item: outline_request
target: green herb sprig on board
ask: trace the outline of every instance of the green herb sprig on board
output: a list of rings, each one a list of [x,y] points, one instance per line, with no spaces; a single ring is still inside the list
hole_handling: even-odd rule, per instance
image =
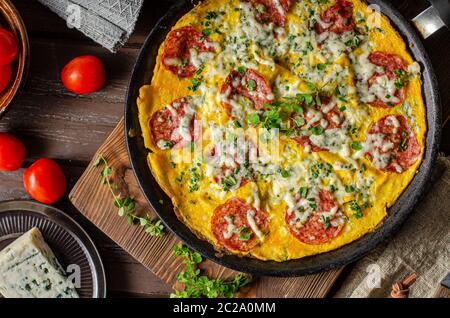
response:
[[[160,220],[154,221],[150,219],[148,215],[143,216],[139,216],[135,214],[136,204],[132,198],[128,197],[123,198],[116,194],[114,190],[117,189],[117,185],[110,180],[111,174],[112,176],[113,169],[108,163],[105,157],[101,153],[93,165],[96,167],[103,167],[103,168],[100,174],[102,178],[102,184],[108,188],[112,195],[114,199],[114,205],[117,207],[119,216],[126,216],[128,221],[129,225],[138,224],[144,228],[145,232],[152,236],[162,236],[165,234],[165,230],[164,226]]]
[[[176,290],[175,293],[171,294],[171,298],[202,298],[200,297],[214,298],[223,297],[230,298],[234,297],[237,291],[245,285],[251,282],[251,277],[243,274],[238,274],[232,280],[226,281],[218,279],[211,279],[204,275],[201,275],[201,271],[197,266],[204,261],[202,257],[199,253],[193,251],[184,245],[180,243],[174,247],[174,252],[175,256],[183,258],[184,271],[180,272],[177,276],[177,281],[184,286],[183,290]]]

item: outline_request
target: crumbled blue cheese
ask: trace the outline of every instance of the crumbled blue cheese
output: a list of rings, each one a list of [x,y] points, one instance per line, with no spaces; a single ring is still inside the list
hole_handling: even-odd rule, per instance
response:
[[[56,258],[54,254],[44,240],[41,233],[37,228],[33,228],[8,246],[0,252],[0,293],[7,298],[78,298],[78,295],[73,284],[66,279],[64,271]]]

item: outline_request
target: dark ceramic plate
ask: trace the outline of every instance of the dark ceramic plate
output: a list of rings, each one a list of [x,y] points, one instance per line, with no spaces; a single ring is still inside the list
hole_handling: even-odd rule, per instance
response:
[[[24,233],[34,227],[39,228],[45,240],[52,250],[64,269],[69,269],[68,272],[75,273],[71,269],[75,265],[79,266],[74,270],[80,270],[80,286],[76,286],[78,294],[82,298],[102,298],[106,297],[106,283],[103,265],[98,252],[92,241],[87,234],[76,222],[61,211],[53,207],[30,201],[8,201],[0,203],[0,251]]]
[[[194,6],[191,0],[178,0],[170,10],[159,22],[148,36],[142,48],[134,68],[129,85],[125,110],[125,133],[130,160],[138,182],[147,199],[164,223],[182,240],[189,246],[206,257],[227,267],[256,275],[279,276],[300,276],[328,270],[350,263],[360,258],[393,235],[412,212],[416,204],[426,189],[432,167],[435,161],[440,140],[440,105],[437,81],[428,56],[416,32],[400,13],[393,8],[387,1],[381,0],[367,1],[370,3],[379,5],[382,11],[392,22],[409,46],[411,55],[421,64],[423,72],[423,94],[426,101],[428,130],[426,136],[426,145],[424,159],[415,177],[393,207],[389,209],[389,215],[383,224],[374,231],[354,242],[333,251],[297,260],[293,260],[281,263],[270,261],[263,261],[230,255],[218,256],[212,245],[196,236],[176,217],[170,200],[154,179],[147,164],[147,149],[145,149],[138,119],[138,112],[136,104],[140,86],[151,82],[158,49],[168,32],[181,16],[188,12]],[[127,133],[134,128],[137,137],[132,137]]]

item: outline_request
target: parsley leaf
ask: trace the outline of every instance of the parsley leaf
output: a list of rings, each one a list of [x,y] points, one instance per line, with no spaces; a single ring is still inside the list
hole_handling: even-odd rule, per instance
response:
[[[408,135],[407,131],[403,131],[402,134],[402,138],[403,136],[401,143],[400,141],[399,147],[402,152],[406,151],[408,147]]]
[[[214,11],[210,11],[206,14],[205,18],[208,20],[213,20],[217,18],[218,16],[218,14]]]
[[[322,71],[325,70],[326,66],[326,64],[322,63],[318,63],[320,64],[316,64],[318,65],[316,66],[318,70]]]
[[[321,135],[323,134],[325,130],[322,126],[318,125],[318,126],[313,127],[309,130],[311,131],[313,135]]]
[[[250,79],[249,81],[248,79],[247,86],[247,87],[249,91],[253,91],[257,88],[257,84],[255,80]]]
[[[309,190],[309,188],[307,187],[301,187],[300,190],[300,194],[302,198],[306,198],[308,194]]]
[[[202,256],[198,253],[191,250],[187,247],[180,243],[174,247],[174,252],[175,256],[183,258],[184,270],[177,275],[177,281],[184,285],[182,290],[175,290],[175,293],[171,294],[170,298],[202,298],[200,297],[216,298],[221,297],[232,298],[239,289],[252,281],[251,277],[243,274],[238,274],[231,280],[212,279],[202,274],[202,273],[198,266],[203,260]]]
[[[353,212],[353,216],[358,219],[362,218],[364,215],[363,216],[362,210],[360,206],[356,200],[354,200],[350,202],[350,208]]]
[[[281,169],[280,172],[280,173],[283,178],[287,178],[291,176],[291,174],[290,170],[285,169]]]
[[[351,143],[352,150],[353,149],[358,151],[363,149],[363,147],[361,143],[357,141],[355,141]]]
[[[256,126],[260,124],[260,118],[258,114],[257,113],[253,113],[248,116],[248,120],[251,125]]]
[[[213,32],[213,30],[211,29],[203,29],[202,31],[203,35],[208,36],[210,36]]]

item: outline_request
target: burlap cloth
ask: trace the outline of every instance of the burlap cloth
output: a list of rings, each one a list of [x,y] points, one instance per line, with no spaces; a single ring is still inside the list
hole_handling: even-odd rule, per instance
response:
[[[417,280],[410,289],[410,297],[432,297],[440,283],[450,270],[450,158],[440,157],[433,172],[433,182],[428,192],[413,214],[404,225],[399,233],[391,240],[358,262],[335,295],[335,297],[388,297],[391,291],[392,284],[399,281],[412,272],[417,272]]]

